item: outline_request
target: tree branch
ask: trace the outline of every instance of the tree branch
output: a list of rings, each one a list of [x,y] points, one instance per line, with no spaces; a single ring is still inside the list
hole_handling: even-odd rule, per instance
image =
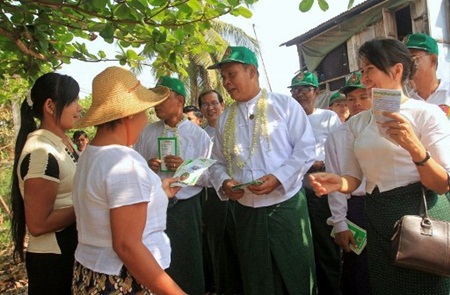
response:
[[[28,48],[20,39],[15,37],[13,33],[7,31],[0,27],[0,35],[4,36],[9,39],[15,43],[19,50],[26,54],[36,58],[40,60],[47,61],[48,59],[42,54]]]

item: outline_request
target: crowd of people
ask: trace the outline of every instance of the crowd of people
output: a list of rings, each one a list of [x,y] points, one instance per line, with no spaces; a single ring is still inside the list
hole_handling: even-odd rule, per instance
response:
[[[410,34],[402,42],[394,39],[375,39],[365,42],[359,49],[361,69],[346,77],[345,85],[330,97],[327,109],[318,108],[315,103],[320,94],[318,77],[312,72],[298,72],[289,85],[291,96],[270,92],[260,86],[256,54],[244,46],[230,46],[220,61],[207,69],[220,71],[223,85],[234,102],[227,107],[220,92],[208,88],[199,95],[196,106],[185,106],[188,92],[181,80],[162,75],[154,88],[145,88],[130,71],[120,67],[108,67],[93,79],[92,104],[83,117],[78,98],[80,87],[72,77],[55,73],[46,74],[37,79],[21,107],[22,124],[16,141],[13,180],[11,193],[13,214],[12,230],[16,255],[25,260],[29,283],[29,294],[227,294],[261,295],[284,294],[450,294],[450,278],[395,266],[390,256],[394,223],[404,215],[419,213],[423,188],[426,192],[430,217],[450,221],[450,111],[450,81],[442,81],[436,76],[438,48],[436,41],[426,34]],[[377,88],[401,91],[400,112],[383,112],[386,122],[378,123],[372,110],[372,91]],[[180,187],[174,174],[186,160],[210,157],[216,161],[192,186]],[[358,253],[352,251],[357,245],[349,223],[358,225],[367,232],[367,246]],[[153,107],[159,121],[148,123],[147,111]],[[90,139],[82,128],[95,126],[95,135]],[[71,140],[65,133],[71,129],[78,129]],[[29,237],[26,249],[24,245],[26,233]]]

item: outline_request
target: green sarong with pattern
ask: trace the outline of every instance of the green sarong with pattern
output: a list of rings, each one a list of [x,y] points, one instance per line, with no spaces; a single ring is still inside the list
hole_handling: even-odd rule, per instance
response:
[[[235,211],[236,221],[237,247],[243,280],[244,295],[309,294],[315,294],[315,273],[314,254],[306,199],[303,189],[293,197],[281,203],[266,207],[256,208],[249,207],[236,203]]]
[[[400,187],[380,194],[377,189],[371,194],[367,194],[365,209],[365,215],[367,227],[367,250],[369,261],[369,271],[371,288],[374,295],[408,294],[450,295],[450,278],[432,275],[420,271],[412,270],[392,265],[392,259],[391,238],[393,234],[395,222],[405,215],[419,215],[422,199],[422,186],[419,182],[404,187]],[[438,195],[429,191],[427,193],[427,201],[429,216],[435,219],[450,221],[450,201],[447,195]]]
[[[169,237],[172,250],[170,267],[166,271],[177,284],[189,295],[204,295],[205,289],[202,254],[201,216],[200,193],[186,200],[179,200],[175,203],[171,198],[167,212],[167,220],[166,233]]]

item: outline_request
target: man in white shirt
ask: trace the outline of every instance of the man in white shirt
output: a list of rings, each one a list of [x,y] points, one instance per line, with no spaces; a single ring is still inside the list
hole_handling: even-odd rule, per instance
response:
[[[200,127],[190,122],[183,113],[186,91],[182,82],[178,79],[162,75],[157,85],[167,86],[171,90],[171,94],[167,100],[155,107],[156,114],[160,120],[146,126],[134,148],[148,161],[149,167],[162,178],[172,177],[174,173],[183,162],[188,159],[195,159],[199,157],[210,157],[211,141],[207,133]],[[170,239],[172,249],[171,264],[166,271],[187,294],[201,294],[205,293],[202,253],[201,218],[200,195],[204,184],[200,179],[196,186],[189,186],[181,189],[174,198],[170,199],[167,214],[167,225],[166,232]],[[176,141],[172,153],[162,158],[158,138],[170,138]]]
[[[436,74],[438,65],[438,54],[439,54],[437,42],[427,34],[420,33],[418,34],[411,34],[405,37],[404,43],[410,51],[412,56],[415,61],[417,68],[412,80],[414,89],[412,97],[416,99],[423,100],[429,103],[438,105],[444,112],[450,120],[450,81],[443,81],[439,79]]]
[[[309,183],[307,175],[305,176],[304,185],[308,203],[308,208],[314,245],[314,250],[318,292],[319,295],[339,294],[340,260],[340,251],[338,246],[334,242],[330,235],[332,227],[326,224],[326,220],[331,215],[329,207],[327,195],[321,198],[317,198]],[[316,154],[315,161],[308,173],[325,171],[325,149],[324,147],[328,134],[342,124],[338,116],[334,111],[316,108],[315,103],[319,93],[318,84],[318,80],[315,74],[308,72],[299,72],[292,80],[290,85],[292,97],[301,105],[308,117],[310,123],[312,127],[316,143],[315,148]]]
[[[217,161],[210,169],[212,180],[220,198],[237,200],[235,209],[237,246],[242,274],[244,294],[250,295],[295,294],[315,294],[314,273],[314,261],[307,207],[302,185],[303,177],[312,164],[315,157],[314,147],[315,142],[311,127],[304,112],[294,100],[287,96],[268,92],[260,88],[257,57],[253,52],[245,47],[228,47],[221,62],[210,67],[210,69],[219,69],[224,86],[235,102],[225,110],[219,119],[214,140],[213,157]],[[239,188],[232,188],[249,182],[255,183]]]
[[[365,181],[363,180],[358,188],[350,195],[335,192],[328,195],[330,210],[332,215],[327,222],[333,226],[335,234],[335,242],[344,250],[343,257],[343,263],[341,279],[341,290],[342,294],[366,295],[370,293],[367,253],[365,248],[360,255],[350,251],[349,244],[356,245],[353,234],[348,228],[347,219],[365,229],[366,227],[364,219],[365,189]],[[361,112],[372,109],[372,99],[370,95],[362,84],[360,72],[355,72],[347,77],[345,86],[340,89],[340,92],[346,95],[347,103],[351,116],[355,116]],[[339,174],[343,173],[343,169],[345,161],[343,152],[346,144],[345,127],[345,123],[329,134],[328,138],[325,145],[326,171]]]

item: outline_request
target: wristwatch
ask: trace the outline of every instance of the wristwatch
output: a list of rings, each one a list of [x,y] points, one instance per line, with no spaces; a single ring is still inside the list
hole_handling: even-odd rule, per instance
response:
[[[426,157],[424,158],[425,159],[419,162],[414,162],[413,160],[413,163],[417,166],[424,166],[427,161],[431,158],[431,153],[430,155],[429,151],[426,150]]]

